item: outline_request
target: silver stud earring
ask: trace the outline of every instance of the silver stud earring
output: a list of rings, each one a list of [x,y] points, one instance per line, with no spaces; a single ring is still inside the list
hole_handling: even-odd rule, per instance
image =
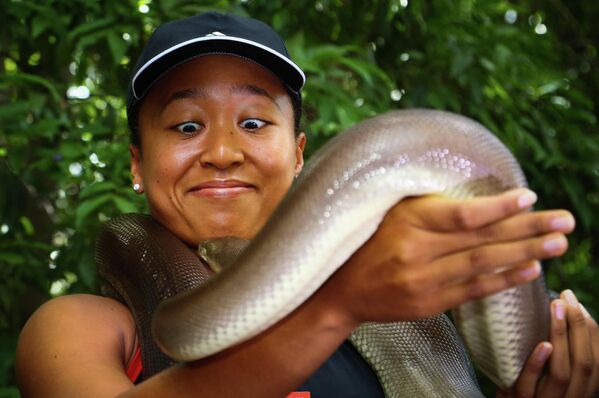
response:
[[[135,183],[133,186],[133,190],[136,192],[139,192],[141,188],[140,184],[139,183]]]

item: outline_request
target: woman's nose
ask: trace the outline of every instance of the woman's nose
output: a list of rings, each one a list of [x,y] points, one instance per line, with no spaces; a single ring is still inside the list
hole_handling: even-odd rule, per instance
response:
[[[207,132],[202,143],[203,148],[199,158],[200,163],[204,166],[213,167],[220,169],[224,169],[242,163],[244,159],[242,147],[238,133],[232,128],[221,126],[215,126]]]

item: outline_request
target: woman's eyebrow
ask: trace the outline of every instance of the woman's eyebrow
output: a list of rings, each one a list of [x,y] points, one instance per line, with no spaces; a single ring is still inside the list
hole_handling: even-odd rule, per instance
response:
[[[185,89],[183,90],[177,91],[171,94],[165,102],[163,103],[161,111],[162,111],[172,102],[178,100],[191,98],[204,97],[208,97],[205,91],[201,89]]]
[[[246,93],[256,95],[263,96],[267,98],[280,110],[281,110],[280,106],[272,96],[264,89],[260,87],[254,85],[248,84],[244,84],[242,85],[234,85],[232,88],[232,92],[237,93]]]

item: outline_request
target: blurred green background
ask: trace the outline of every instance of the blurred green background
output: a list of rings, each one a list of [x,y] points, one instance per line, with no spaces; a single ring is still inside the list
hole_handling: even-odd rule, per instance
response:
[[[598,273],[599,193],[599,140],[598,135],[599,74],[597,51],[599,39],[599,9],[594,0],[498,1],[453,0],[293,1],[250,0],[234,1],[123,0],[113,1],[73,0],[0,0],[0,397],[19,397],[14,378],[14,351],[19,331],[32,311],[50,297],[68,293],[97,291],[93,257],[94,238],[102,222],[120,213],[144,210],[143,200],[131,192],[124,99],[130,70],[152,30],[164,21],[212,9],[248,15],[269,23],[283,35],[296,62],[307,72],[308,80],[304,93],[305,109],[304,127],[309,137],[308,155],[334,135],[358,121],[393,108],[421,107],[443,109],[465,114],[483,123],[505,142],[520,161],[532,187],[540,196],[539,208],[568,208],[577,216],[578,230],[570,239],[571,249],[563,259],[546,264],[547,282],[552,289],[572,288],[595,316],[599,315]]]

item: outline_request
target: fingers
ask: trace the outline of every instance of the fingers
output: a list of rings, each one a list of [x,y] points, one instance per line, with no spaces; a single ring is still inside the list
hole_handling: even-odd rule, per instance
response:
[[[457,200],[432,196],[410,199],[407,207],[398,206],[389,213],[391,225],[409,226],[409,230],[419,234],[419,239],[425,242],[425,245],[408,245],[419,259],[427,261],[456,252],[488,244],[514,241],[538,236],[552,232],[569,233],[574,229],[575,221],[571,213],[563,210],[532,212],[524,212],[518,203],[519,198],[533,196],[530,190],[516,189],[497,196],[480,197],[467,200]],[[407,251],[402,248],[402,253]]]
[[[536,261],[530,261],[505,271],[479,276],[475,278],[457,283],[453,285],[445,287],[436,297],[436,301],[443,303],[445,308],[438,308],[437,312],[452,308],[465,302],[476,299],[519,285],[530,282],[538,277],[541,272],[540,264]]]
[[[454,283],[461,280],[470,279],[482,274],[494,272],[511,267],[515,264],[519,264],[533,260],[547,258],[561,255],[566,251],[568,244],[564,235],[560,233],[554,233],[541,237],[512,242],[481,246],[437,259],[423,272],[429,273],[428,279],[448,283]]]
[[[478,197],[466,200],[455,200],[437,196],[430,197],[431,200],[422,201],[418,200],[409,201],[409,205],[417,207],[416,212],[418,218],[414,222],[428,229],[445,232],[476,229],[518,213],[532,206],[537,200],[536,194],[528,189],[518,188],[498,195]]]
[[[566,300],[567,304],[566,318],[568,326],[568,336],[570,352],[570,361],[571,369],[570,384],[567,391],[567,397],[584,397],[586,393],[593,370],[594,366],[594,361],[589,331],[587,325],[587,320],[574,294],[569,289],[561,293],[561,298]]]
[[[568,387],[571,372],[569,350],[568,332],[566,320],[566,302],[558,298],[551,303],[551,319],[550,340],[553,347],[553,352],[550,358],[549,365],[549,373],[543,384],[543,391],[550,397],[563,397]]]
[[[535,348],[527,360],[521,373],[513,389],[516,397],[534,397],[539,395],[536,392],[537,386],[541,378],[544,366],[553,350],[553,346],[548,342],[540,342]]]
[[[575,224],[574,218],[569,212],[562,210],[530,212],[521,213],[501,221],[483,226],[483,227],[461,233],[445,233],[443,234],[448,243],[445,247],[449,252],[466,248],[470,248],[486,244],[513,241],[538,236],[552,232],[570,233],[574,230]]]
[[[551,344],[544,343],[539,344],[528,359],[518,380],[512,392],[512,396],[523,397],[564,397],[568,398],[583,397],[592,397],[597,390],[599,373],[599,367],[596,363],[596,359],[599,352],[599,329],[596,323],[571,291],[567,290],[561,293],[560,299],[554,300],[551,304],[551,325],[550,336]],[[546,376],[542,376],[542,369],[547,359],[541,351],[543,344],[547,344],[553,347],[549,362],[549,370]]]
[[[587,393],[588,397],[594,396],[597,391],[599,391],[599,327],[594,319],[590,315],[583,305],[579,304],[581,310],[586,317],[587,325],[589,332],[591,343],[591,350],[593,354],[594,362],[593,372],[592,373],[591,378],[588,384]]]
[[[564,397],[568,398],[583,397],[592,397],[597,389],[599,373],[599,367],[596,363],[596,359],[599,352],[599,329],[596,323],[576,298],[571,291],[567,290],[561,293],[561,298],[553,301],[551,305],[551,323],[550,336],[551,344],[544,342],[538,345],[528,359],[514,387],[511,391],[511,396],[522,397]],[[542,376],[542,370],[550,354],[548,375]]]

